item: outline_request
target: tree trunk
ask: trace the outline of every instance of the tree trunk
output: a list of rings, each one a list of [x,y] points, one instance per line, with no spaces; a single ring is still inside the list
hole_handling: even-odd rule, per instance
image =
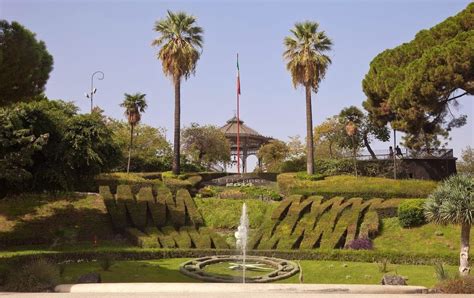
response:
[[[356,178],[358,177],[357,168],[357,164],[356,157],[357,149],[355,144],[354,135],[351,136],[353,148],[353,160],[355,176]]]
[[[172,168],[173,174],[178,175],[180,174],[180,78],[174,80],[175,90],[175,103],[174,126],[174,155]]]
[[[469,263],[469,259],[470,231],[471,227],[469,223],[465,223],[461,225],[461,245],[460,260],[460,264],[459,271],[461,276],[465,276],[469,275],[470,270]]]
[[[330,158],[332,159],[333,158],[332,145],[333,145],[332,142],[329,142],[329,150]]]
[[[128,158],[127,169],[127,174],[129,173],[130,167],[131,155],[133,143],[133,139],[134,125],[131,125],[130,139],[129,150]]]
[[[369,152],[372,158],[373,159],[377,159],[377,158],[368,141],[367,135],[364,135],[363,137],[363,141],[365,146]]]
[[[313,133],[312,114],[311,91],[311,87],[308,85],[305,86],[306,90],[306,115],[307,135],[306,139],[307,145],[307,173],[310,175],[314,174],[314,148]]]

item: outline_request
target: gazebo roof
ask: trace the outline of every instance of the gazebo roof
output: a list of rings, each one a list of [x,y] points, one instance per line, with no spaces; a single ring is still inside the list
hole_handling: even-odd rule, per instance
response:
[[[234,116],[234,117],[227,121],[227,123],[219,129],[225,134],[225,135],[229,137],[236,136],[237,134],[237,126],[238,120],[237,122],[237,117]],[[243,137],[252,137],[266,139],[270,139],[266,137],[265,137],[253,129],[244,124],[244,120],[243,122],[242,119],[239,119],[240,125],[240,136]]]

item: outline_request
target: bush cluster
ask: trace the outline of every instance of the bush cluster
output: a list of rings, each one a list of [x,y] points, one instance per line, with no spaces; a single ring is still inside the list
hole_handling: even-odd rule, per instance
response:
[[[389,260],[391,264],[431,265],[440,261],[448,265],[456,265],[459,261],[459,257],[451,253],[408,253],[388,251],[368,250],[351,250],[337,249],[335,250],[312,249],[308,250],[249,250],[248,254],[263,256],[271,256],[279,258],[298,260],[330,260],[364,262],[379,262],[383,260]],[[140,260],[174,258],[192,258],[220,254],[228,254],[234,250],[224,249],[167,249],[151,248],[147,249],[139,248],[127,248],[121,249],[119,248],[107,249],[83,250],[45,253],[32,251],[13,254],[8,257],[4,256],[1,260],[10,264],[20,262],[30,262],[39,258],[38,256],[54,264],[66,261],[91,261],[100,259],[106,255],[110,255],[116,260]]]
[[[424,208],[423,208],[425,200],[421,199],[414,199],[410,200],[405,200],[400,203],[398,207],[398,215],[400,226],[404,228],[414,227],[419,226],[425,223],[426,221],[424,214]]]
[[[51,291],[60,281],[60,276],[59,267],[43,258],[33,259],[16,266],[12,266],[7,276],[4,289],[8,291],[21,292],[38,292]]]
[[[460,277],[451,279],[447,279],[439,283],[435,288],[439,290],[441,292],[447,294],[474,294],[474,276],[467,276],[465,277]]]
[[[346,247],[347,249],[358,250],[369,250],[373,249],[373,244],[371,239],[367,238],[359,238],[352,240]]]

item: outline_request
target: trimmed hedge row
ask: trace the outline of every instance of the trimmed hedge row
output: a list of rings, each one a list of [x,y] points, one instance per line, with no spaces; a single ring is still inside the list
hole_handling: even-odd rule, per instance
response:
[[[292,260],[328,260],[358,262],[378,262],[386,260],[393,264],[430,265],[440,262],[450,265],[457,265],[459,261],[457,254],[453,253],[432,254],[426,253],[406,253],[385,251],[369,250],[326,250],[319,249],[315,250],[288,250],[284,251],[266,250],[255,250],[247,251],[248,255],[264,256],[282,258]],[[93,250],[69,251],[65,252],[37,252],[31,251],[14,253],[10,255],[1,255],[0,262],[7,262],[11,263],[31,261],[40,257],[53,262],[76,261],[91,261],[103,258],[106,254],[117,260],[141,260],[175,258],[195,258],[218,254],[227,255],[235,250],[221,249],[144,249],[140,248],[134,249],[102,249],[98,248]]]
[[[135,245],[144,248],[170,248],[189,249],[193,248],[208,249],[212,248],[223,249],[228,249],[229,247],[224,238],[216,232],[206,228],[195,229],[194,227],[183,227],[178,230],[171,226],[166,226],[161,228],[161,230],[155,227],[147,227],[143,232],[135,228],[126,228],[124,231],[125,236]]]
[[[135,227],[142,230],[148,226],[163,227],[161,226],[172,225],[176,227],[184,226],[188,224],[199,226],[203,224],[203,219],[188,191],[183,189],[178,190],[175,199],[169,189],[162,185],[158,186],[153,189],[150,187],[141,188],[136,195],[136,200],[130,185],[118,185],[115,197],[111,192],[109,186],[100,186],[100,194],[111,217],[112,222],[115,228],[121,230],[127,227]]]
[[[426,197],[436,188],[437,184],[435,181],[419,180],[396,180],[384,178],[369,177],[339,176],[331,176],[319,181],[312,181],[305,179],[299,179],[297,173],[284,173],[277,176],[277,181],[280,192],[286,195],[297,194],[309,196],[310,195],[320,195],[329,198],[336,196],[351,197],[360,197],[366,199],[377,197],[382,198],[419,198]]]
[[[261,249],[310,249],[319,248],[323,249],[344,248],[353,240],[359,238],[372,238],[376,236],[380,228],[380,222],[379,207],[384,217],[396,214],[396,206],[401,200],[390,200],[384,201],[380,199],[364,200],[360,198],[352,198],[347,200],[341,197],[336,197],[325,201],[321,196],[313,196],[306,198],[299,195],[292,195],[281,202],[279,206],[275,209],[271,217],[265,221],[260,230],[254,232],[249,243],[249,247]]]

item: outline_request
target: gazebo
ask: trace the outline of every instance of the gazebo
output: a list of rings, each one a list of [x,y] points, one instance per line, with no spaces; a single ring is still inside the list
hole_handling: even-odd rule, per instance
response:
[[[242,163],[242,173],[247,173],[247,158],[252,155],[256,155],[261,146],[269,142],[273,138],[263,136],[255,130],[249,127],[240,119],[240,156]],[[225,136],[229,141],[231,145],[231,158],[234,163],[237,159],[237,143],[238,121],[236,116],[227,121],[227,123],[219,129],[225,134]],[[261,165],[260,158],[258,162],[259,168]]]

